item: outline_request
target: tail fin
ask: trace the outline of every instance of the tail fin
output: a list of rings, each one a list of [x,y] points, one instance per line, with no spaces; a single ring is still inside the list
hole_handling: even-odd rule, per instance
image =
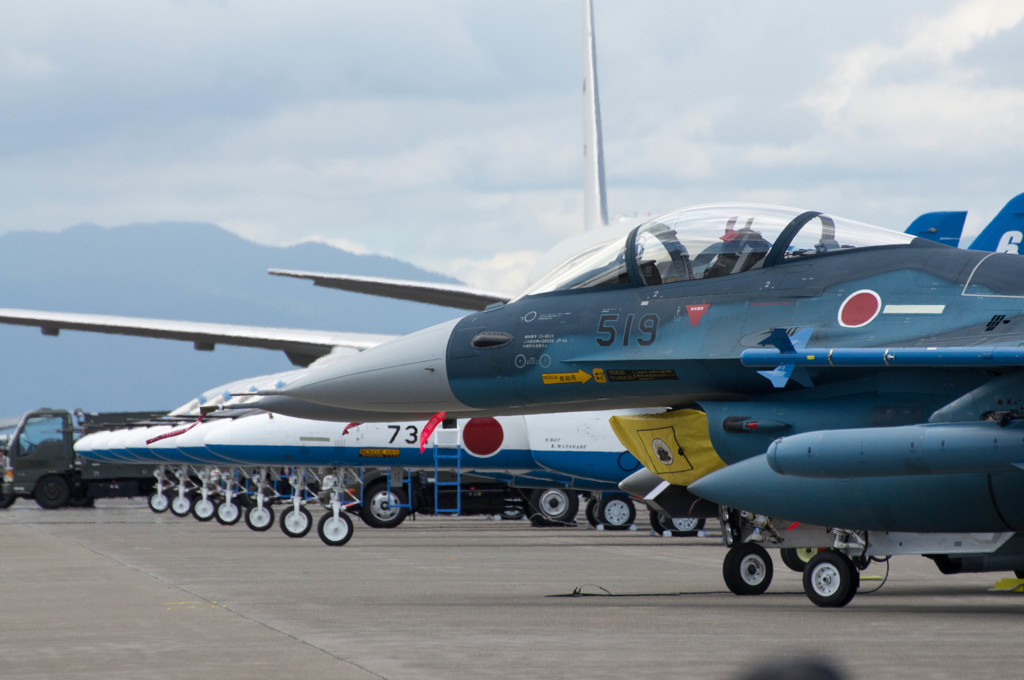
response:
[[[584,10],[584,76],[583,83],[584,105],[583,119],[584,133],[584,229],[599,228],[608,224],[603,157],[603,149],[596,68],[596,54],[593,24],[592,0],[583,0]]]
[[[1020,249],[1024,241],[1024,194],[1019,194],[1009,201],[997,215],[978,235],[968,249],[972,250],[989,251],[1018,254],[1024,254]]]
[[[904,232],[908,234],[954,247],[958,247],[967,214],[964,210],[956,212],[934,212],[924,214],[915,219]]]

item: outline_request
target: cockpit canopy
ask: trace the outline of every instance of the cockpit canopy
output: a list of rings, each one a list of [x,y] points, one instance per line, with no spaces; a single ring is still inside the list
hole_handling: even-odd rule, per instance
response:
[[[655,285],[736,274],[801,258],[833,254],[855,248],[908,244],[915,237],[903,233],[810,211],[774,206],[742,204],[718,204],[691,207],[672,212],[642,224],[624,235],[591,247],[566,261],[527,290],[523,295],[615,285]]]

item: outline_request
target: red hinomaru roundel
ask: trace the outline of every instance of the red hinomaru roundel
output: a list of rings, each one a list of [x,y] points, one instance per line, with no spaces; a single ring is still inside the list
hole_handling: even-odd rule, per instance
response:
[[[838,322],[842,327],[852,328],[864,326],[874,320],[881,310],[882,306],[879,294],[869,289],[862,289],[849,295],[840,306],[838,313]]]
[[[463,427],[462,432],[463,445],[472,456],[485,457],[493,455],[502,445],[504,434],[501,424],[495,419],[490,417],[471,418]]]

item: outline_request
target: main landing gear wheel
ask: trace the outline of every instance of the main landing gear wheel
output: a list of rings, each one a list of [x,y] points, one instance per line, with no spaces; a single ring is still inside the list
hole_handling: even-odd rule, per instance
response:
[[[636,516],[636,509],[634,504],[628,496],[622,495],[611,495],[603,498],[597,506],[596,517],[600,525],[607,530],[624,530],[632,526]]]
[[[162,513],[167,511],[170,506],[170,500],[164,493],[153,493],[148,498],[148,504],[150,509],[155,513]]]
[[[780,548],[780,556],[782,561],[791,570],[802,574],[808,562],[817,554],[818,550],[814,548]]]
[[[364,493],[363,502],[360,508],[360,518],[369,526],[375,528],[394,528],[401,524],[408,514],[408,508],[399,506],[407,505],[407,497],[405,491],[401,487],[393,486],[389,492],[386,480],[381,480],[370,485]]]
[[[218,504],[216,509],[215,516],[218,523],[225,526],[236,524],[241,518],[241,511],[236,501],[233,500],[230,502],[225,501]]]
[[[194,500],[192,497],[188,496],[175,495],[171,500],[170,505],[170,510],[172,514],[178,517],[184,517],[190,514]]]
[[[44,509],[56,509],[67,505],[71,495],[70,488],[66,479],[57,475],[49,475],[42,478],[36,485],[34,495],[37,505]]]
[[[555,524],[564,525],[570,524],[574,521],[579,509],[579,496],[571,489],[556,488],[534,490],[530,495],[530,505],[540,514],[539,519]]]
[[[596,499],[591,498],[587,503],[585,507],[585,516],[588,523],[592,528],[597,528],[599,522],[597,518],[597,508],[599,501]]]
[[[693,517],[669,517],[653,510],[650,514],[650,520],[651,526],[658,534],[663,534],[667,531],[674,537],[689,537],[696,536],[705,527],[705,519]]]
[[[765,549],[755,543],[741,543],[733,546],[727,553],[723,565],[723,577],[727,586],[732,593],[739,595],[758,595],[764,593],[768,588],[773,578],[773,564],[771,558]]]
[[[306,508],[301,506],[296,510],[295,506],[290,506],[282,511],[279,522],[281,530],[288,536],[292,538],[301,538],[308,534],[314,524],[310,513]]]
[[[268,530],[274,524],[274,511],[268,504],[261,507],[257,505],[247,509],[245,515],[245,523],[251,530],[260,532]]]
[[[830,549],[817,554],[808,563],[803,572],[803,584],[806,595],[816,605],[822,607],[843,607],[853,599],[859,587],[859,572],[848,556]]]
[[[214,518],[216,510],[216,504],[209,499],[200,497],[196,499],[192,506],[191,513],[196,520],[203,522],[211,521]]]
[[[331,511],[321,517],[317,525],[317,532],[321,540],[327,545],[335,547],[339,547],[345,545],[351,538],[353,534],[353,524],[346,514],[340,514],[336,518]]]

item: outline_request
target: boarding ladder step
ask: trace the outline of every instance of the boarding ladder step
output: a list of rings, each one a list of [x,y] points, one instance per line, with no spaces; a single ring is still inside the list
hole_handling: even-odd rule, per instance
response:
[[[434,498],[435,514],[461,514],[461,449],[459,431],[457,427],[449,428],[442,427],[435,430],[434,435],[433,453],[434,457]],[[441,489],[454,489],[454,505],[441,506]],[[441,481],[440,473],[442,466],[454,471],[454,481]]]

